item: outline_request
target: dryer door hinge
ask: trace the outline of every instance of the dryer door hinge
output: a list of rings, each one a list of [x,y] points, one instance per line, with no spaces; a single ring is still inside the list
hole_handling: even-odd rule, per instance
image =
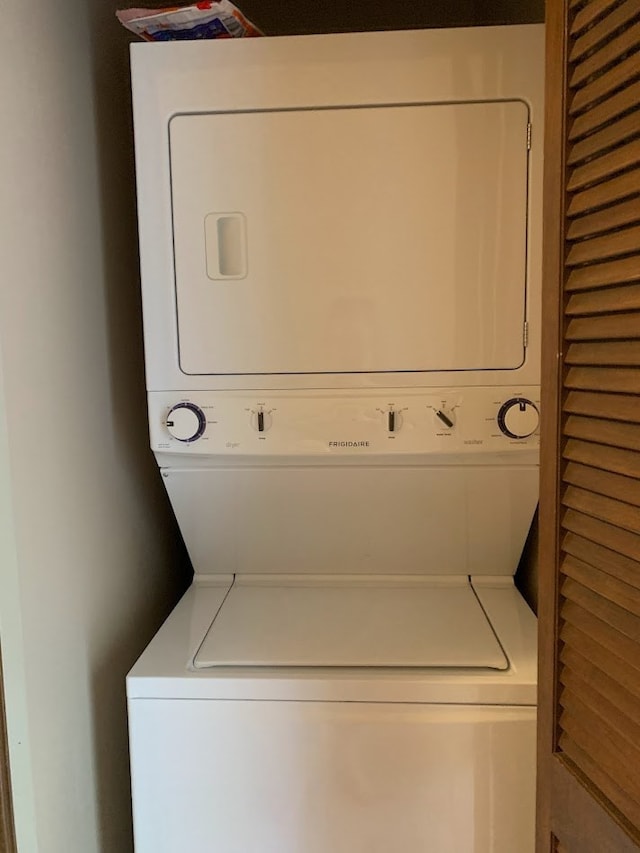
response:
[[[526,320],[523,325],[523,347],[526,348],[528,347],[529,332],[529,328],[528,323]]]
[[[527,150],[531,150],[531,139],[532,127],[531,123],[527,123]]]

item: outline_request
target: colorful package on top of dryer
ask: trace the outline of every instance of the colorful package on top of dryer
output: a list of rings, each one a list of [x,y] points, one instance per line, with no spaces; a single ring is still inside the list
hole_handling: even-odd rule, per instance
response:
[[[253,37],[263,35],[252,23],[248,21],[236,6],[228,0],[204,0],[194,5],[156,9],[136,9],[120,10],[116,12],[117,19],[128,29],[147,41],[161,41],[207,39]]]

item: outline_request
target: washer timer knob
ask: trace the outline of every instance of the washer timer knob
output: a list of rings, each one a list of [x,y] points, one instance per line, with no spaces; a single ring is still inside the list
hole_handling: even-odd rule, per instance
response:
[[[168,431],[172,437],[182,442],[189,443],[197,440],[203,435],[206,425],[206,417],[201,409],[195,404],[188,402],[183,402],[177,404],[170,409],[165,424]]]
[[[531,400],[519,397],[507,400],[501,407],[498,413],[497,420],[498,425],[503,434],[512,439],[523,439],[529,437],[537,430],[539,423],[539,413],[537,407]]]

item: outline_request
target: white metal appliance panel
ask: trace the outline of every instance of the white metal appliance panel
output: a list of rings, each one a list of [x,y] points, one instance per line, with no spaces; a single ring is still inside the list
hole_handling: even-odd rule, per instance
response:
[[[201,392],[188,396],[177,391],[151,392],[148,396],[151,442],[161,467],[180,463],[180,457],[275,458],[341,458],[429,456],[433,462],[447,455],[487,463],[487,457],[508,454],[513,462],[538,461],[540,394],[539,386],[513,386],[509,388],[466,388],[461,386],[444,389],[366,391],[232,392]],[[168,423],[174,419],[176,406],[186,410],[188,422],[195,433],[192,438],[177,438],[169,432]]]
[[[532,853],[534,846],[535,708],[406,704],[164,700],[131,700],[129,706],[136,853],[356,853],[424,853],[429,850],[439,853]]]
[[[281,467],[164,469],[163,479],[196,573],[401,574],[467,575],[472,573],[480,575],[514,575],[538,499],[538,465],[470,466],[351,466],[316,467],[288,466]]]
[[[236,112],[175,116],[170,123],[171,173],[180,366],[187,374],[274,374],[517,369],[524,359],[523,326],[525,309],[528,109],[522,100],[472,103]]]
[[[239,575],[195,654],[195,668],[227,666],[402,667],[443,667],[507,669],[508,662],[467,578],[395,578],[344,576],[249,576]]]

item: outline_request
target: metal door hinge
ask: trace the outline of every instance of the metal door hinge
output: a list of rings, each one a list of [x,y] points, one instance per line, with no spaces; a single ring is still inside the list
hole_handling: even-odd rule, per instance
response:
[[[529,326],[527,321],[525,321],[523,327],[523,347],[526,348],[528,347],[529,335]]]
[[[531,123],[527,123],[527,150],[531,150],[531,139],[532,127]]]

